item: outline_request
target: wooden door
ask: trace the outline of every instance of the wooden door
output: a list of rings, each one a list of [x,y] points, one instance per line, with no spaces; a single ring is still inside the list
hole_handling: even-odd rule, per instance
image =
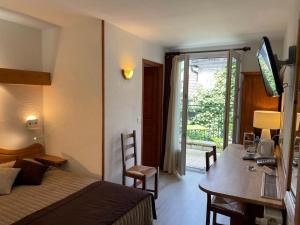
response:
[[[254,132],[253,123],[253,114],[255,110],[260,110],[277,111],[279,106],[279,97],[270,97],[266,95],[266,93],[263,82],[260,72],[243,72],[242,95],[241,113],[240,134],[240,142],[242,145],[244,132]]]
[[[142,140],[142,164],[148,166],[153,166],[157,167],[159,164],[161,150],[162,138],[162,87],[163,77],[162,69],[162,65],[158,64],[150,64],[148,61],[144,62],[143,87],[143,117]]]

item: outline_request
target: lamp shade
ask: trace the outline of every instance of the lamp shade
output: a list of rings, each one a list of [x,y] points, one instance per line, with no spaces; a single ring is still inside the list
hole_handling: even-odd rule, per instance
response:
[[[280,129],[280,112],[274,111],[254,111],[253,127],[263,129]]]

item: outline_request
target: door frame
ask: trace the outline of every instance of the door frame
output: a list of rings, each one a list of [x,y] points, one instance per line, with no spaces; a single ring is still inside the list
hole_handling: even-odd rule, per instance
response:
[[[223,149],[227,148],[229,137],[228,139],[229,129],[229,120],[230,106],[231,88],[230,90],[231,84],[232,73],[233,57],[236,61],[237,66],[236,71],[235,78],[234,76],[235,81],[234,98],[233,121],[233,125],[232,142],[234,143],[238,143],[238,139],[239,133],[238,129],[239,125],[239,115],[238,111],[239,107],[240,93],[239,88],[240,90],[240,84],[239,80],[240,76],[240,64],[241,66],[240,54],[233,50],[228,50],[227,67],[226,89],[225,103],[224,124],[224,130]]]
[[[181,146],[180,153],[177,157],[177,172],[182,176],[186,174],[186,142],[187,134],[188,114],[188,98],[189,84],[189,80],[190,58],[191,58],[189,54],[186,54],[179,56],[179,61],[182,61],[184,64],[183,84],[182,85],[183,90],[182,97],[182,106],[181,127],[182,125],[181,132]]]
[[[237,52],[232,50],[232,55],[236,60],[237,66],[236,70],[235,91],[234,115],[233,116],[234,122],[233,135],[232,139],[234,144],[235,144],[239,143],[240,133],[239,134],[240,128],[240,121],[241,99],[241,67],[242,65],[241,56],[242,55]]]
[[[143,162],[143,128],[144,130],[143,121],[143,117],[144,111],[143,113],[144,107],[144,84],[145,86],[144,79],[144,67],[147,65],[151,67],[154,67],[158,69],[159,83],[159,87],[160,91],[161,91],[159,100],[160,110],[160,115],[161,115],[159,120],[159,134],[158,132],[160,144],[159,155],[159,159],[157,163],[157,167],[159,167],[161,158],[162,144],[162,139],[163,119],[163,106],[164,86],[164,81],[163,64],[159,63],[149,60],[143,58],[142,61],[142,67],[143,72],[142,77],[142,96],[141,123],[141,162]]]

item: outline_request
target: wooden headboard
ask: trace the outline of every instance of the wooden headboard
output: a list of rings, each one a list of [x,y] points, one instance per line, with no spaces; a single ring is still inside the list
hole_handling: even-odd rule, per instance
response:
[[[0,163],[3,163],[18,160],[16,159],[26,158],[30,158],[40,154],[42,154],[44,153],[44,149],[43,145],[39,144],[38,142],[27,147],[20,149],[14,149],[10,150],[6,149],[1,149],[0,147]]]

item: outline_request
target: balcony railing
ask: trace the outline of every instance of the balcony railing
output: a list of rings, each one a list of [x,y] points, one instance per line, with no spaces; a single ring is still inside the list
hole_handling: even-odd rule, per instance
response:
[[[223,145],[224,127],[224,109],[218,110],[218,113],[213,113],[210,116],[210,109],[203,110],[200,105],[188,105],[188,116],[187,139],[187,145],[195,146],[195,143],[203,141],[210,141],[216,143],[218,149],[222,149]]]

